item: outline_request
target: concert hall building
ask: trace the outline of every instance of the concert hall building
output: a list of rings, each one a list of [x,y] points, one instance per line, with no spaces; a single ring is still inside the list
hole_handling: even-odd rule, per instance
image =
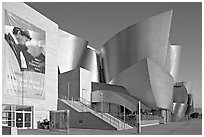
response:
[[[2,125],[15,127],[25,129],[34,129],[38,127],[38,122],[47,119],[52,122],[49,115],[49,111],[56,110],[70,110],[70,127],[77,128],[114,129],[119,130],[136,126],[136,119],[128,117],[138,115],[138,102],[141,101],[142,114],[150,115],[157,120],[167,122],[184,120],[186,116],[190,113],[193,106],[192,95],[190,94],[191,84],[177,81],[177,76],[179,68],[181,49],[181,45],[171,44],[169,40],[172,16],[173,11],[168,11],[146,19],[130,26],[119,32],[105,43],[100,50],[93,49],[89,42],[59,28],[58,24],[47,18],[24,3],[8,3],[4,2],[2,11],[3,19],[2,30],[3,36],[2,43]]]

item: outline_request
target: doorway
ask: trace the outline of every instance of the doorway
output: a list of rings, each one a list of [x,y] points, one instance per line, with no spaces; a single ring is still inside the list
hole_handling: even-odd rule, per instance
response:
[[[3,104],[2,107],[3,108],[2,111],[2,125],[5,126],[16,127],[20,129],[32,129],[33,127],[33,106],[29,106],[15,105]]]
[[[17,111],[15,112],[16,120],[16,126],[17,128],[26,129],[30,129],[32,125],[32,113],[31,112],[21,111]]]

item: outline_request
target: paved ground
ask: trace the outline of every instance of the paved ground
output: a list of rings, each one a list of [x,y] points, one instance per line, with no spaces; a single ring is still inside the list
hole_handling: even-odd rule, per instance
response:
[[[201,119],[199,120],[194,120],[182,122],[173,122],[165,125],[161,125],[161,124],[156,126],[146,127],[145,126],[141,133],[141,134],[146,135],[202,135],[202,121]]]
[[[202,135],[202,120],[188,120],[190,121],[180,122],[174,122],[163,125],[163,124],[153,126],[145,127],[142,128],[142,132],[139,134],[144,135]],[[136,129],[124,130],[119,131],[113,130],[101,130],[83,129],[77,129],[71,128],[69,133],[68,134],[73,135],[130,135],[137,134],[137,130]],[[35,130],[18,130],[18,135],[63,135],[67,134],[66,132],[62,131],[63,132],[57,132],[46,130],[39,129]]]

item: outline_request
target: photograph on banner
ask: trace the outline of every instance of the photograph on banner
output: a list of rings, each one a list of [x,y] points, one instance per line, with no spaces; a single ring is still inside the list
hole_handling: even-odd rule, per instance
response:
[[[5,41],[6,55],[7,66],[6,66],[8,78],[9,82],[8,81],[7,89],[6,93],[16,96],[22,96],[22,92],[25,98],[44,98],[44,86],[45,64],[45,31],[44,31],[9,11],[5,10],[5,23],[4,21],[5,27],[5,31],[4,37]]]

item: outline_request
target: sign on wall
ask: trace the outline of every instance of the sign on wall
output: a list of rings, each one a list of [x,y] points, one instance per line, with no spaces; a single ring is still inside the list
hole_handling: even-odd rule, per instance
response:
[[[5,48],[5,53],[4,53],[6,60],[6,66],[5,66],[7,74],[7,90],[3,91],[10,95],[15,96],[22,96],[26,98],[33,98],[44,99],[44,86],[45,64],[45,31],[44,31],[10,12],[5,9],[5,20],[4,24],[5,30],[4,38],[6,41],[4,46]]]

